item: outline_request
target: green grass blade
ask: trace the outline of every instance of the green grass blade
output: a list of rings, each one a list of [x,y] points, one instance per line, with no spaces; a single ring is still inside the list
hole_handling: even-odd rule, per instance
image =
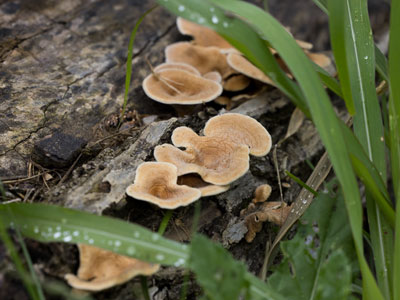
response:
[[[270,52],[267,42],[261,38],[251,27],[241,20],[224,13],[222,10],[215,6],[213,7],[208,1],[198,0],[184,1],[186,0],[175,0],[169,1],[161,0],[157,0],[157,2],[175,14],[191,21],[211,28],[223,37],[236,48],[244,54],[253,64],[259,68],[274,81],[278,88],[284,93],[308,116],[310,116],[308,108],[303,95],[297,84],[287,77],[286,73],[281,69],[273,55]]]
[[[313,64],[315,70],[318,74],[321,80],[325,86],[326,86],[339,97],[343,98],[343,96],[340,84],[336,79],[332,77],[329,73],[319,66],[314,63]]]
[[[131,33],[130,38],[128,49],[128,53],[126,67],[125,89],[123,107],[121,113],[120,119],[120,123],[122,122],[124,114],[126,110],[128,100],[128,96],[130,87],[132,71],[132,67],[133,49],[135,38],[140,25],[146,16],[151,12],[158,6],[156,5],[151,8],[144,13],[135,24],[134,28]]]
[[[389,89],[390,93],[389,100],[389,121],[390,133],[391,155],[391,161],[392,177],[394,188],[394,193],[396,201],[396,217],[394,257],[394,264],[393,280],[392,284],[393,288],[393,299],[400,299],[400,287],[398,283],[400,282],[400,133],[400,50],[400,0],[392,0],[391,5],[390,28],[389,57],[389,68],[390,84]]]
[[[374,86],[375,80],[375,53],[367,7],[367,2],[363,0],[329,0],[328,4],[332,46],[346,104],[352,102],[355,108],[354,123],[355,133],[370,159],[377,168],[382,178],[386,182],[385,151],[383,125],[379,104]],[[384,220],[377,204],[370,193],[367,193],[367,210],[376,271],[379,285],[386,299],[390,299],[390,272],[392,264],[392,233],[389,224]],[[373,183],[368,181],[364,182]]]
[[[109,217],[93,215],[88,213],[56,206],[40,204],[13,203],[0,206],[0,218],[6,223],[11,226],[18,226],[24,236],[36,239],[45,242],[55,241],[60,242],[79,243],[88,244],[112,251],[122,255],[134,257],[145,261],[167,265],[181,266],[185,265],[189,255],[189,251],[188,246],[163,238],[158,234],[140,226]],[[7,213],[7,209],[12,212],[12,217]]]
[[[376,45],[374,46],[375,52],[375,59],[376,69],[381,76],[387,81],[388,81],[388,73],[387,60],[385,56]],[[313,0],[313,1],[324,13],[328,14],[327,1],[329,0]]]
[[[22,262],[12,241],[7,232],[7,228],[6,221],[2,218],[0,218],[0,239],[4,244],[8,252],[21,279],[24,284],[27,291],[31,298],[35,300],[45,299],[40,296],[42,296],[42,292],[39,284],[39,289],[36,282],[32,281],[33,277],[30,277],[24,267]],[[4,199],[6,199],[3,185],[0,180],[0,195]],[[5,210],[6,215],[10,215],[10,210]]]
[[[315,196],[319,195],[318,194],[318,192],[314,190],[314,189],[309,186],[299,178],[290,172],[286,170],[285,173],[293,180],[303,188],[305,189]]]
[[[383,79],[385,79],[388,83],[389,81],[388,63],[385,56],[377,46],[375,45],[374,49],[375,51],[376,69]]]

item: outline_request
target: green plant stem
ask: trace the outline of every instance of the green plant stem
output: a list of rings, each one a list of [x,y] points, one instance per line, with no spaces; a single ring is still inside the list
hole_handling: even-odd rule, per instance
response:
[[[318,192],[313,189],[305,183],[299,178],[290,172],[286,170],[285,173],[297,183],[303,188],[304,188],[314,195],[315,196],[319,195],[318,194]]]
[[[151,300],[148,290],[147,277],[145,276],[140,276],[141,282],[141,286],[144,298],[146,299],[144,300]]]
[[[163,235],[173,214],[173,210],[167,210],[163,217],[163,218],[159,226],[158,233],[158,234]]]
[[[120,117],[119,124],[119,126],[122,122],[126,109],[128,100],[128,96],[130,87],[132,71],[132,67],[133,49],[135,38],[140,25],[146,16],[156,8],[159,6],[155,5],[144,13],[135,24],[134,28],[131,33],[129,43],[127,61],[126,68],[125,89],[123,106]]]

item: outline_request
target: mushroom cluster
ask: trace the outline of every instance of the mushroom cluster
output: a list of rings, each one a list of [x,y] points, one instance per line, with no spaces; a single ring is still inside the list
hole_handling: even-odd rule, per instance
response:
[[[248,98],[247,94],[255,96],[269,86],[275,86],[273,81],[244,57],[241,53],[215,32],[208,28],[177,17],[177,27],[181,34],[190,36],[194,39],[190,42],[178,42],[165,47],[165,63],[154,68],[151,74],[144,79],[142,86],[147,96],[154,100],[165,104],[184,105],[190,105],[204,103],[214,100],[219,104],[224,105],[230,110],[239,100]],[[320,66],[326,68],[331,65],[331,60],[326,55],[319,53],[311,53],[312,45],[304,41],[296,40],[298,44],[310,59]],[[287,67],[276,51],[270,48],[277,61],[289,77],[293,77]]]
[[[245,115],[234,113],[227,113],[212,118],[207,122],[203,131],[205,136],[200,136],[188,127],[179,127],[174,130],[172,136],[172,144],[163,144],[155,147],[154,154],[157,162],[144,162],[137,168],[134,184],[130,185],[126,191],[128,195],[134,198],[152,203],[162,208],[171,209],[187,205],[203,197],[221,193],[229,189],[229,184],[245,174],[249,168],[249,154],[256,156],[264,156],[271,150],[271,137],[267,130],[256,120]]]

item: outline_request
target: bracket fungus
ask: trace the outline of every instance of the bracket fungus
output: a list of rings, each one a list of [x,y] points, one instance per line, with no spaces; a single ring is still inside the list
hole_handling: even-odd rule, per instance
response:
[[[178,147],[185,147],[185,150],[181,150],[169,144],[165,144],[157,146],[154,151],[154,155],[157,161],[168,162],[176,165],[178,171],[178,175],[182,175],[192,173],[198,173],[204,181],[217,185],[226,185],[242,176],[249,169],[249,148],[244,145],[235,143],[227,139],[222,139],[219,137],[198,136],[194,131],[187,127],[179,127],[174,130],[172,137],[173,144]]]
[[[93,291],[100,291],[126,282],[138,275],[151,275],[158,271],[160,265],[147,263],[136,259],[116,254],[112,252],[88,245],[79,244],[78,246],[80,254],[80,266],[77,275],[69,274],[65,275],[65,278],[72,287],[80,290]]]
[[[284,202],[275,201],[271,202],[265,202],[269,197],[271,193],[271,188],[267,183],[258,187],[255,192],[255,196],[251,202],[246,209],[244,209],[240,212],[240,216],[244,218],[244,222],[246,227],[248,231],[245,236],[246,241],[250,243],[253,241],[257,233],[261,231],[263,222],[267,221],[276,224],[280,226],[284,223],[290,211],[291,207]]]
[[[232,45],[230,45],[227,41],[214,31],[208,28],[189,21],[178,16],[177,21],[177,26],[180,33],[184,35],[188,35],[193,37],[195,44],[206,47],[213,46],[222,49],[233,49]]]
[[[215,71],[219,72],[223,79],[234,73],[234,70],[229,66],[227,62],[226,55],[220,52],[219,48],[213,47],[206,47],[195,45],[191,43],[187,42],[180,42],[169,45],[165,49],[165,54],[166,62],[170,63],[173,62],[182,62],[191,65],[197,69],[203,75],[210,72]]]
[[[157,72],[168,69],[178,69],[183,70],[198,76],[201,76],[200,72],[194,67],[190,65],[185,63],[181,63],[177,62],[178,63],[163,63],[159,65],[154,68],[154,72]]]
[[[266,129],[256,120],[248,116],[236,113],[228,113],[211,118],[206,124],[204,130],[205,137],[214,137],[220,140],[229,140],[234,143],[241,144],[248,146],[251,154],[255,156],[263,156],[269,153],[272,145],[272,140],[270,135]]]
[[[154,204],[162,208],[173,209],[181,206],[185,206],[199,199],[202,196],[200,190],[183,185],[178,185],[177,182],[178,171],[176,166],[170,163],[164,162],[144,162],[137,168],[134,182],[135,183],[127,187],[126,192],[128,195],[136,199],[146,201]]]
[[[236,71],[249,77],[270,85],[275,86],[275,84],[271,79],[244,57],[240,54],[234,53],[229,53],[227,56],[227,61],[230,67],[234,69]]]
[[[199,104],[213,100],[219,96],[222,92],[222,87],[218,82],[204,78],[182,69],[169,69],[167,68],[151,74],[144,79],[142,86],[147,96],[156,101],[167,104],[184,104],[188,105],[193,104]]]
[[[201,179],[201,177],[196,174],[187,174],[185,175],[179,176],[178,179],[177,183],[180,185],[186,185],[190,187],[199,189],[202,197],[217,195],[226,191],[229,190],[230,186],[228,185],[215,185],[208,183]]]

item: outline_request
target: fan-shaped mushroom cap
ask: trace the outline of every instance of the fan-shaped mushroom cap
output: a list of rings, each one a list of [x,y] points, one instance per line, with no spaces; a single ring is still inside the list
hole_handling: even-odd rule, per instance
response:
[[[201,76],[200,72],[194,67],[188,64],[184,63],[162,63],[154,68],[154,72],[159,72],[163,70],[170,69],[178,69],[183,70],[198,76]]]
[[[231,53],[227,55],[227,61],[230,67],[231,67],[236,71],[249,77],[260,81],[271,85],[275,86],[275,83],[259,69],[249,62],[246,58],[239,54],[233,53]]]
[[[138,275],[151,275],[158,271],[159,265],[155,264],[151,264],[132,258],[120,255],[92,246],[80,244],[78,246],[80,254],[80,265],[77,276],[70,274],[65,275],[68,284],[77,289],[89,291],[100,291],[123,283]]]
[[[177,26],[180,33],[184,35],[189,35],[193,37],[196,44],[202,46],[206,47],[213,46],[223,49],[229,49],[234,48],[229,43],[213,30],[208,28],[189,21],[178,16],[177,21]]]
[[[322,68],[325,68],[331,65],[331,60],[327,55],[320,53],[316,53],[306,52],[306,54],[311,60]]]
[[[230,140],[235,143],[242,144],[248,146],[250,150],[250,154],[257,156],[264,156],[270,151],[272,142],[271,137],[267,130],[256,120],[248,116],[236,113],[227,113],[211,118],[206,124],[204,130],[204,136]]]
[[[139,165],[137,169],[134,184],[129,186],[126,190],[126,193],[133,198],[146,201],[154,204],[162,208],[173,209],[181,206],[185,206],[197,200],[201,197],[201,192],[197,189],[182,185],[177,185],[177,169],[175,165],[165,162],[146,162]]]
[[[250,80],[248,77],[241,74],[236,74],[238,75],[233,75],[226,79],[223,85],[224,90],[233,92],[240,91],[244,89],[249,86],[250,82]]]
[[[179,147],[186,147],[185,152],[169,144],[164,144],[156,147],[154,151],[154,155],[157,161],[169,162],[177,166],[178,170],[178,175],[182,175],[192,173],[198,173],[204,181],[218,185],[226,185],[240,177],[249,169],[249,150],[247,146],[235,143],[227,139],[199,136],[189,128],[185,127],[180,127],[174,130],[172,138],[174,144]]]
[[[264,202],[268,199],[271,194],[272,190],[271,186],[268,184],[265,184],[258,186],[255,191],[255,196],[252,201],[253,203]]]
[[[201,177],[195,174],[187,174],[185,175],[179,176],[178,179],[177,183],[180,185],[187,185],[187,186],[199,189],[201,192],[202,197],[205,197],[219,194],[224,192],[228,190],[230,187],[229,185],[215,185],[208,183],[201,179]]]
[[[203,75],[204,78],[215,81],[219,83],[221,83],[222,79],[222,78],[219,72],[215,71],[211,71],[213,72],[209,72]]]
[[[210,72],[215,71],[219,72],[223,78],[225,78],[234,72],[227,62],[226,55],[221,53],[219,49],[215,47],[206,47],[194,45],[188,42],[180,42],[169,45],[165,49],[165,58],[167,62],[182,62],[191,65],[200,71],[203,75]]]
[[[156,101],[167,104],[184,104],[188,105],[193,104],[198,104],[211,101],[217,97],[222,93],[222,87],[219,83],[204,78],[180,69],[165,69],[156,73],[156,75],[152,74],[146,77],[142,86],[147,96]]]

